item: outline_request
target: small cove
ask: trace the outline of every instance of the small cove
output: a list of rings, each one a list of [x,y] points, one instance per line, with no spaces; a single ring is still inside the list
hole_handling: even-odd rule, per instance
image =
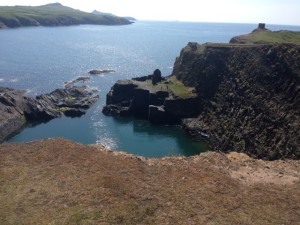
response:
[[[81,76],[88,76],[88,72],[93,69],[113,69],[114,73],[91,76],[91,79],[81,83],[99,89],[100,98],[94,106],[83,116],[79,118],[64,118],[55,119],[46,123],[36,124],[29,124],[21,131],[10,138],[7,142],[21,142],[34,140],[42,138],[61,137],[87,144],[101,144],[113,150],[122,150],[135,154],[150,157],[161,157],[171,155],[193,155],[208,150],[206,144],[194,142],[185,136],[183,131],[178,126],[153,126],[146,121],[129,118],[114,118],[105,116],[101,112],[102,108],[105,103],[105,96],[115,82],[120,79],[130,79],[137,76],[143,76],[152,73],[154,69],[159,68],[164,76],[171,74],[173,64],[181,49],[190,41],[202,43],[207,42],[228,42],[231,37],[239,34],[248,33],[258,25],[252,24],[222,24],[200,23],[161,22],[139,21],[134,24],[126,26],[92,26],[88,25],[82,26],[48,28],[42,27],[5,30],[0,31],[0,49],[2,53],[0,57],[0,86],[29,90],[29,95],[34,95],[52,91],[57,88],[62,88],[64,82],[73,80]],[[275,30],[281,29],[300,30],[299,27],[280,26],[268,27]]]

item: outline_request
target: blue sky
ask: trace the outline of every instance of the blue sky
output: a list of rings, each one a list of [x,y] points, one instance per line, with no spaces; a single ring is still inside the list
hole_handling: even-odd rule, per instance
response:
[[[61,4],[85,11],[90,12],[96,9],[103,12],[109,12],[121,16],[132,16],[142,20],[169,20],[209,22],[223,22],[246,23],[255,23],[264,22],[268,24],[300,25],[300,0],[204,0],[130,0],[62,0],[58,0]],[[0,5],[40,5],[55,2],[50,0],[0,0]]]

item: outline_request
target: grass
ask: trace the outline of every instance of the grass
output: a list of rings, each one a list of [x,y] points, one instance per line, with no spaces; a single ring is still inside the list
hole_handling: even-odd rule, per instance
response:
[[[175,76],[173,76],[169,78],[169,85],[168,83],[169,88],[175,96],[177,96],[181,98],[186,98],[193,97],[195,96],[194,89],[195,88],[188,87],[183,84],[183,83],[178,80],[177,80]]]
[[[177,80],[175,76],[173,76],[168,78],[166,79],[168,80],[160,82],[155,85],[153,85],[151,80],[149,80],[142,82],[136,82],[140,88],[144,88],[154,92],[159,91],[165,91],[170,92],[173,97],[180,98],[184,99],[192,97],[195,97],[194,88],[188,87],[186,86],[178,80]]]
[[[243,157],[239,160],[217,153],[206,153],[202,155],[188,158],[182,157],[178,158],[172,157],[161,159],[142,159],[106,151],[99,147],[85,145],[60,139],[49,139],[21,144],[0,145],[0,224],[111,224],[212,224],[225,225],[229,224],[262,225],[299,224],[300,219],[299,206],[300,197],[299,178],[300,163],[296,161],[276,161],[268,162]],[[254,180],[258,180],[254,184],[247,173],[260,172]],[[297,177],[296,182],[292,183],[285,182],[290,176]],[[268,182],[265,178],[272,176],[272,183]],[[240,171],[241,178],[232,175]],[[280,171],[283,177],[278,177]]]
[[[4,23],[7,27],[27,26],[32,25],[32,19],[40,23],[40,25],[46,25],[50,26],[59,25],[85,24],[102,24],[108,25],[129,24],[129,21],[123,18],[111,15],[104,15],[88,13],[77,10],[57,4],[49,4],[47,5],[31,7],[33,6],[4,6],[0,7],[0,22]],[[20,21],[20,25],[16,24],[16,19]]]
[[[265,30],[267,31],[262,31],[256,32],[246,35],[245,35],[239,37],[244,41],[249,44],[254,43],[296,43],[300,44],[300,32],[288,31],[279,31],[273,32],[269,30]]]

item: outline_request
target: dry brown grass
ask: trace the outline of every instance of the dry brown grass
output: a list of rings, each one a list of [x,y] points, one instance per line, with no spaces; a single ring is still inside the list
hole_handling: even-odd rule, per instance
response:
[[[207,224],[211,225],[234,224],[300,224],[300,161],[277,161],[269,162],[252,159],[242,154],[232,153],[228,155],[217,153],[207,153],[197,156],[187,158],[183,157],[174,157],[159,159],[147,159],[118,152],[107,151],[99,146],[88,146],[61,139],[50,139],[22,144],[0,145],[0,224]]]

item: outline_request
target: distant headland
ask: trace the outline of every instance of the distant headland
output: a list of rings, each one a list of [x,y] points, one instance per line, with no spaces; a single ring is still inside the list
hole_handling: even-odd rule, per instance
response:
[[[125,25],[133,23],[126,18],[115,16],[115,15],[104,13],[101,14],[97,13],[89,13],[78,10],[68,7],[64,6],[59,3],[54,3],[40,6],[0,6],[0,28],[12,28],[34,26],[65,26],[85,24],[104,25]]]
[[[230,40],[230,43],[235,44],[262,44],[281,43],[287,43],[300,44],[300,32],[284,30],[276,31],[272,31],[266,28],[266,24],[264,23],[259,23],[257,28],[252,31],[251,33],[234,37]]]

